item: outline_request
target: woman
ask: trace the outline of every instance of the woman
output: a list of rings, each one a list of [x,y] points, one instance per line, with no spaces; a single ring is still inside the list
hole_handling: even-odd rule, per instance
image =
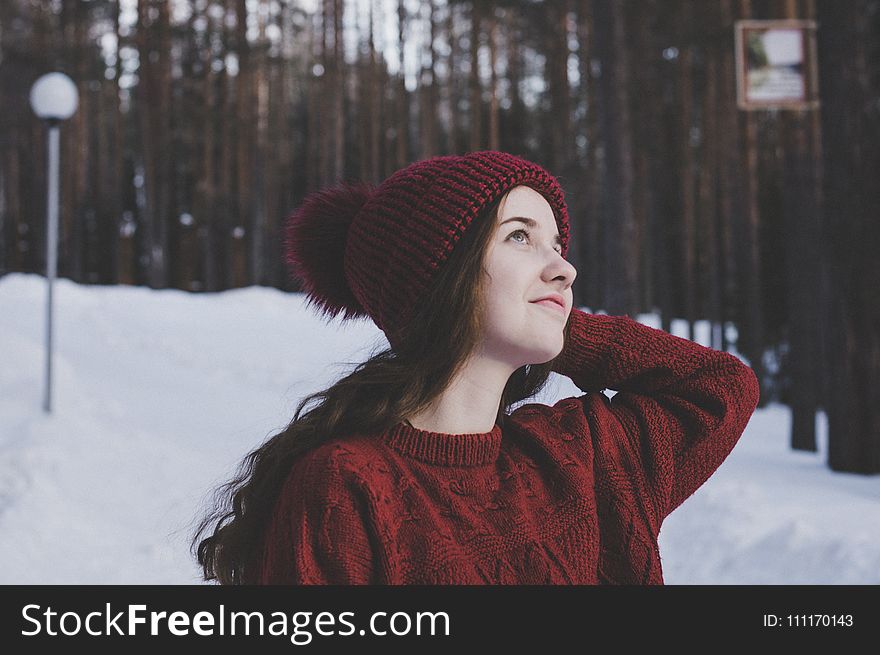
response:
[[[228,583],[361,584],[663,584],[657,537],[664,518],[703,484],[735,446],[758,402],[758,384],[752,371],[735,357],[639,324],[630,318],[588,314],[571,307],[575,269],[565,259],[569,237],[567,212],[559,182],[540,166],[510,154],[488,151],[426,159],[395,173],[374,190],[363,184],[344,184],[310,195],[287,223],[287,259],[312,303],[328,316],[372,317],[391,345],[327,390],[304,399],[288,427],[246,458],[240,475],[223,489],[226,501],[201,526],[214,532],[198,544],[198,557],[206,578]],[[526,404],[511,412],[512,405],[537,393],[552,371],[570,377],[585,394],[552,405]],[[617,390],[612,400],[600,392],[606,388]]]

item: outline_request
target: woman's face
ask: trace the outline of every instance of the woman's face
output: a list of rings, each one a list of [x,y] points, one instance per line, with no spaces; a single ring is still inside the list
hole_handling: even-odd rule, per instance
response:
[[[528,364],[540,364],[551,360],[561,352],[564,342],[564,330],[572,305],[572,285],[577,273],[575,268],[561,256],[558,231],[552,208],[540,193],[527,186],[519,186],[512,189],[499,205],[496,229],[486,254],[485,269],[488,275],[485,287],[486,319],[481,351],[481,355],[509,363],[516,368]],[[561,300],[563,307],[550,300],[539,301],[550,296]]]

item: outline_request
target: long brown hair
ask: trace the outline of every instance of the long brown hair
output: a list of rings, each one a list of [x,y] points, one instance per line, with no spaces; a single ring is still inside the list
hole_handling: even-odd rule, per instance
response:
[[[446,389],[476,347],[483,332],[485,259],[489,244],[496,231],[497,211],[506,193],[486,208],[471,228],[464,233],[410,321],[411,328],[400,335],[394,348],[387,348],[369,358],[328,389],[303,398],[288,426],[245,457],[235,477],[216,491],[214,509],[200,523],[191,543],[205,578],[225,584],[252,584],[258,581],[264,539],[278,496],[296,458],[327,441],[351,434],[388,430],[405,418],[426,408]],[[497,419],[501,426],[512,405],[537,393],[548,380],[552,362],[518,368],[505,384]],[[316,404],[303,414],[304,408],[314,400]]]

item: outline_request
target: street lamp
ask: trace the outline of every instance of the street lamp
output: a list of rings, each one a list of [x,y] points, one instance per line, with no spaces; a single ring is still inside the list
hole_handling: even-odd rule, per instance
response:
[[[54,72],[42,76],[32,85],[30,93],[30,104],[36,115],[45,122],[48,129],[47,255],[46,264],[47,288],[46,367],[46,381],[44,403],[44,412],[51,413],[52,317],[52,289],[57,270],[58,216],[59,180],[59,130],[60,122],[69,118],[75,113],[78,105],[78,94],[76,86],[70,78],[62,73]]]

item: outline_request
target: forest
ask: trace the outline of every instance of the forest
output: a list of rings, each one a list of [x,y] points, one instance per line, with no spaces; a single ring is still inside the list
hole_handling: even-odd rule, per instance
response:
[[[815,412],[828,412],[831,469],[880,473],[880,229],[880,0],[557,0],[4,0],[0,5],[0,273],[46,271],[46,130],[27,105],[29,88],[42,73],[61,70],[77,82],[79,110],[62,128],[59,275],[84,284],[125,284],[205,293],[258,284],[296,292],[282,260],[280,226],[307,193],[345,178],[378,182],[407,163],[439,154],[498,149],[525,156],[555,173],[565,190],[573,227],[569,258],[579,271],[574,303],[616,314],[658,313],[666,330],[674,319],[711,321],[713,348],[736,346],[760,377],[763,404],[776,401],[792,407],[792,448],[816,450]],[[737,105],[735,22],[770,19],[812,20],[816,27],[818,103],[812,108],[745,110]]]

